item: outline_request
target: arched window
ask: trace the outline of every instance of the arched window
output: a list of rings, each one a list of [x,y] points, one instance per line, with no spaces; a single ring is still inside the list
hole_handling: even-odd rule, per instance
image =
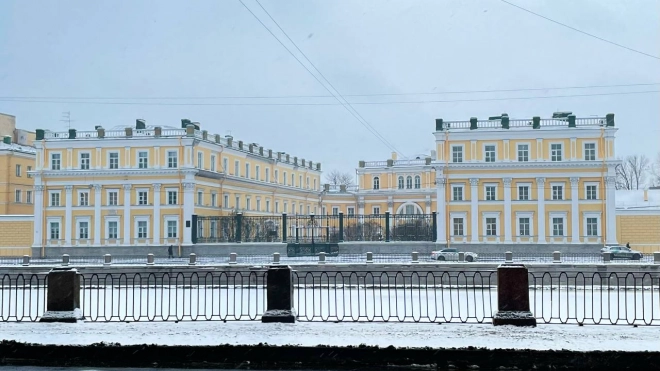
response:
[[[412,189],[413,183],[412,178],[411,176],[407,176],[406,181],[406,188],[408,189]]]
[[[403,176],[399,176],[398,179],[398,189],[403,189],[404,187],[404,180]]]
[[[418,174],[416,177],[415,175],[415,179],[414,188],[416,189],[420,189],[421,187],[421,178]]]
[[[396,214],[403,215],[411,215],[422,214],[422,208],[416,203],[412,202],[408,202],[399,206],[396,212]]]
[[[377,176],[373,178],[373,188],[374,190],[378,190],[380,186],[379,181],[379,176],[378,178]]]

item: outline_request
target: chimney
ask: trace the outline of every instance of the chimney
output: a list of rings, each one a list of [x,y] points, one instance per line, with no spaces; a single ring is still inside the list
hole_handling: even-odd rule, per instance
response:
[[[345,193],[347,189],[346,185],[345,184],[341,184],[340,187],[340,191],[341,193]]]
[[[272,149],[268,149],[268,158],[272,158]]]
[[[6,144],[11,144],[12,142],[12,137],[10,136],[4,136],[3,139],[3,143]]]
[[[215,142],[215,143],[219,143],[221,142],[221,138],[219,134],[215,134],[214,138]]]
[[[288,154],[286,154],[286,162],[289,163],[290,161],[290,155]]]
[[[181,127],[185,129],[186,127],[187,129],[187,125],[191,124],[191,121],[188,119],[181,119]]]
[[[162,134],[162,128],[159,126],[158,126],[154,128],[154,136],[156,137],[160,137]]]
[[[105,130],[102,126],[98,126],[96,127],[97,133],[97,137],[100,138],[104,138],[105,136]]]
[[[391,155],[391,159],[393,160],[397,160],[397,154],[396,152],[392,152]]]
[[[323,185],[323,189],[326,193],[327,192],[330,190],[330,184],[325,184]]]
[[[436,119],[436,131],[440,131],[444,130],[443,123],[443,119]]]
[[[76,137],[76,133],[77,133],[76,129],[69,129],[69,139],[75,139]]]
[[[606,126],[610,127],[614,127],[615,125],[614,118],[614,114],[612,113],[610,113],[606,115]]]
[[[238,146],[239,150],[243,150],[243,141],[239,140],[238,142]]]
[[[358,165],[360,169],[361,168],[364,168],[365,166],[365,162],[366,161],[360,160]]]
[[[208,138],[208,131],[204,130],[203,132],[202,130],[202,138],[203,140],[207,140]]]
[[[533,129],[540,129],[540,117],[538,116],[534,116],[533,119]]]
[[[264,156],[264,149],[263,147],[259,147],[259,154],[260,156]]]
[[[478,129],[478,118],[475,117],[471,117],[470,120],[470,130],[474,130]]]
[[[253,144],[249,144],[248,149],[249,152],[252,153],[254,152],[254,146]]]
[[[146,121],[142,119],[136,119],[136,128],[137,130],[146,129]]]
[[[186,127],[186,136],[190,137],[194,137],[195,135],[195,126],[192,124],[188,124]]]
[[[232,147],[233,139],[233,137],[229,135],[226,135],[225,137],[227,142],[227,146],[230,147]]]
[[[132,137],[133,131],[131,127],[126,127],[125,130],[125,136],[128,137]]]
[[[43,129],[36,129],[35,134],[35,140],[43,140],[45,137],[45,130]]]

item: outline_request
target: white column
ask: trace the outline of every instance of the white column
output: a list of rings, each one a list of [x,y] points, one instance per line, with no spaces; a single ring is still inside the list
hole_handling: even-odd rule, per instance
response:
[[[388,208],[388,210],[387,210],[390,214],[391,216],[393,213],[393,198],[392,196],[388,196],[387,204]]]
[[[153,184],[154,196],[153,194],[154,199],[153,204],[154,205],[153,212],[153,243],[160,246],[162,239],[160,228],[162,221],[160,216],[161,208],[161,184],[157,183],[158,184]]]
[[[439,174],[441,176],[436,178],[436,190],[437,212],[437,243],[442,244],[447,244],[447,225],[446,194],[446,179]]]
[[[511,190],[512,178],[503,178],[504,188],[504,213],[505,243],[512,243],[512,227],[511,223],[512,219],[512,213],[511,209],[512,203]]]
[[[130,224],[131,220],[130,216],[131,196],[131,191],[132,185],[128,184],[123,184],[124,194],[124,202],[123,223],[124,225],[122,233],[123,233],[123,245],[130,245],[131,237],[131,231]]]
[[[471,233],[471,243],[478,243],[479,241],[478,205],[478,188],[479,180],[480,179],[476,178],[469,179],[471,187],[471,209],[470,213],[471,217],[471,223],[470,227]]]
[[[571,243],[580,243],[579,224],[580,219],[579,210],[579,177],[570,177],[571,189],[571,208],[572,234]]]
[[[71,245],[72,239],[72,234],[75,228],[75,223],[72,219],[72,215],[73,195],[72,197],[73,186],[67,185],[65,188],[65,221],[64,223],[66,227],[65,232],[65,245]]]
[[[358,214],[360,215],[364,215],[365,211],[365,202],[363,197],[359,197],[358,200],[357,204],[358,208]]]
[[[617,232],[615,204],[615,182],[616,178],[613,176],[609,176],[605,177],[606,187],[606,244],[611,245],[617,244]]]
[[[427,195],[425,199],[425,214],[429,215],[432,213],[431,209],[432,203],[431,196]]]
[[[546,224],[545,217],[545,183],[546,179],[541,177],[536,179],[537,187],[538,211],[538,236],[537,243],[546,243],[546,233],[545,229]]]
[[[94,245],[99,246],[101,243],[101,232],[102,228],[101,217],[101,197],[102,187],[99,183],[94,186],[95,195],[94,193]]]
[[[192,225],[192,217],[194,210],[194,195],[195,183],[183,183],[184,192],[183,205],[183,220],[182,222],[184,227],[183,238],[183,245],[192,245],[192,229],[197,227]],[[190,220],[190,228],[186,227],[186,223]]]
[[[42,229],[44,224],[43,221],[43,201],[44,185],[35,185],[34,190],[35,190],[34,201],[34,210],[33,243],[33,247],[42,247],[44,239],[43,240]],[[44,232],[47,236],[48,230],[48,225]],[[40,184],[40,179],[35,179],[35,183],[39,182]]]

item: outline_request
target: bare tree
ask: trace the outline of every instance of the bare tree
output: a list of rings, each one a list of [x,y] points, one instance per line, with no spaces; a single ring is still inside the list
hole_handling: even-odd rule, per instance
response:
[[[344,185],[349,186],[354,184],[354,177],[351,173],[338,171],[339,170],[334,170],[326,174],[325,178],[327,183],[331,185]]]
[[[621,164],[616,167],[616,189],[636,190],[644,187],[646,180],[646,176],[650,169],[650,160],[644,155],[632,155],[624,158]]]
[[[660,186],[660,152],[659,152],[654,163],[651,167],[651,185],[656,186]]]

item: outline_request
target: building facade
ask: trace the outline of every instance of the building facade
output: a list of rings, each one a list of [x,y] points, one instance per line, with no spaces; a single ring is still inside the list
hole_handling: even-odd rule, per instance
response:
[[[33,180],[30,173],[33,169],[35,162],[35,148],[31,146],[34,133],[16,128],[15,116],[0,114],[0,136],[2,140],[0,144],[0,186],[0,215],[32,215],[34,198],[33,187]]]
[[[347,213],[349,208],[357,208],[359,213],[426,214],[437,211],[437,241],[442,244],[463,243],[532,243],[613,244],[617,242],[615,191],[615,137],[614,114],[599,118],[578,118],[566,113],[558,118],[514,120],[505,115],[487,120],[451,121],[436,120],[436,150],[427,156],[419,156],[413,160],[398,160],[395,155],[387,161],[360,162],[357,170],[359,187],[354,191],[329,192],[323,201],[327,206]]]
[[[33,247],[64,246],[83,246],[188,245],[192,243],[192,216],[222,216],[240,211],[248,215],[274,215],[318,212],[321,165],[280,152],[274,152],[255,143],[236,141],[230,136],[211,135],[197,124],[183,119],[181,128],[148,126],[143,120],[137,120],[135,125],[118,127],[108,130],[98,126],[94,131],[71,131],[62,133],[37,130],[35,170],[30,173],[34,180],[34,227]]]

